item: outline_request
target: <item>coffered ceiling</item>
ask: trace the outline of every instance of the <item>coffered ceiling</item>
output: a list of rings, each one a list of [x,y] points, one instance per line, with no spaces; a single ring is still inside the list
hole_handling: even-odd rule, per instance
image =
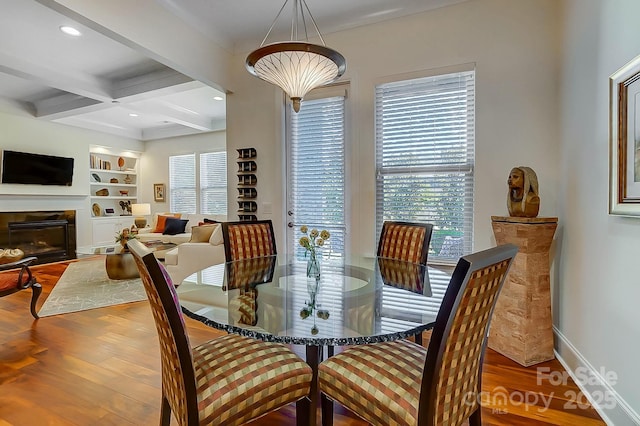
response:
[[[142,140],[146,140],[225,129],[225,94],[161,64],[107,36],[91,29],[49,7],[52,0],[0,0],[0,74],[0,111],[99,131]],[[284,0],[154,0],[167,10],[229,51],[243,52],[259,45],[280,8]],[[306,0],[323,34],[445,6],[467,0]],[[288,36],[286,19],[274,29],[274,41],[284,40]],[[79,38],[64,34],[59,28],[65,25],[73,26],[83,33]],[[286,9],[282,16],[292,16]]]

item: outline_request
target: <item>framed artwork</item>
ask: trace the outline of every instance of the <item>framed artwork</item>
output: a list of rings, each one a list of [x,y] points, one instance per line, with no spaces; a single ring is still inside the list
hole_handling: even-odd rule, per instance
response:
[[[159,202],[164,202],[165,200],[165,184],[154,184],[154,201]]]
[[[610,76],[610,188],[609,213],[614,215],[635,216],[640,216],[640,55]]]

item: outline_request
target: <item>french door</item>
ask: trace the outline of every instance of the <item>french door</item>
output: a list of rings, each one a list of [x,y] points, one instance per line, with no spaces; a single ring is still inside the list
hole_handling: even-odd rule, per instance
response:
[[[344,88],[329,88],[318,93],[315,98],[305,99],[299,112],[295,114],[289,104],[287,108],[287,222],[286,232],[287,252],[303,258],[306,252],[299,244],[299,240],[302,235],[300,227],[305,224],[309,229],[328,230],[331,236],[321,251],[322,257],[336,260],[344,258],[346,225],[345,220],[345,106],[346,92]]]

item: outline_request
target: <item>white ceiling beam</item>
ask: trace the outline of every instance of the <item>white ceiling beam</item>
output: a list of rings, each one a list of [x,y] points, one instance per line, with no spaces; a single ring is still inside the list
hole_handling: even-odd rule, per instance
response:
[[[129,104],[124,107],[141,115],[146,114],[158,117],[162,120],[188,127],[201,131],[211,131],[213,128],[213,123],[210,118],[201,116],[194,112],[184,111],[184,108],[166,101],[158,100],[152,104],[146,104],[138,106],[134,104]]]
[[[113,82],[113,88],[114,98],[121,102],[130,102],[135,100],[158,96],[162,95],[164,90],[167,93],[174,93],[189,90],[196,83],[201,86],[203,83],[196,82],[191,78],[169,68],[165,68],[138,76]]]
[[[74,76],[38,65],[29,62],[0,52],[0,71],[13,76],[25,79],[47,86],[86,97],[106,102],[110,102],[113,98],[110,92],[110,85],[107,81],[91,76],[86,75],[81,77]]]

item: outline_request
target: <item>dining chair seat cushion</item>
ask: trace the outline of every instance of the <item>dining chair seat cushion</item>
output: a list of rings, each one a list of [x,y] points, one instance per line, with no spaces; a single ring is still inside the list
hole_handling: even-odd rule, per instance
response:
[[[318,372],[319,387],[329,398],[337,401],[373,425],[417,425],[420,390],[427,349],[407,340],[396,341],[367,345],[353,346],[321,363]]]
[[[197,387],[200,424],[240,425],[280,407],[295,401],[308,394],[313,373],[309,366],[284,345],[271,342],[259,341],[235,334],[229,334],[193,348],[193,362]]]
[[[22,287],[26,286],[29,280],[29,275],[25,273],[22,276],[22,283],[18,283],[19,275],[19,270],[14,272],[7,272],[0,274],[0,292],[12,289],[22,288]]]

